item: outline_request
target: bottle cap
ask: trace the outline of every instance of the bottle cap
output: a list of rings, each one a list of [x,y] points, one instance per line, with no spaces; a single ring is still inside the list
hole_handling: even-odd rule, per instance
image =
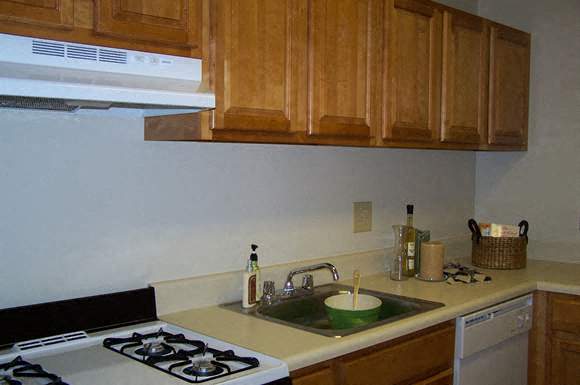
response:
[[[258,261],[258,256],[255,251],[258,247],[257,245],[253,244],[251,246],[252,252],[250,256],[250,260],[253,261]]]
[[[406,206],[407,212],[407,214],[413,214],[414,206],[415,205],[409,204]]]

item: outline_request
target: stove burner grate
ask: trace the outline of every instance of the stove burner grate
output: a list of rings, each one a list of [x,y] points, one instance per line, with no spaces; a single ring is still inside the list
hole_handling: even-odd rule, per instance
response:
[[[253,357],[239,357],[231,350],[222,351],[211,348],[201,341],[188,339],[182,334],[171,334],[161,329],[157,332],[146,334],[133,333],[129,338],[106,338],[103,342],[103,346],[113,351],[157,369],[189,383],[201,383],[259,367],[259,360]],[[171,344],[191,346],[195,349],[176,349],[180,348]],[[232,362],[241,367],[233,369],[224,362]],[[147,347],[148,341],[152,341],[151,346]],[[150,354],[144,354],[148,349]],[[205,358],[206,353],[210,354]]]
[[[0,365],[0,370],[8,372],[10,370],[12,371],[11,376],[4,376],[0,377],[0,385],[21,385],[21,382],[14,378],[36,378],[50,381],[44,384],[47,385],[69,385],[62,381],[61,378],[54,374],[47,372],[39,365],[32,364],[22,359],[22,357],[18,356],[12,361]]]
[[[19,381],[15,380],[12,378],[8,376],[2,375],[4,376],[0,376],[0,385],[21,385],[23,384]]]

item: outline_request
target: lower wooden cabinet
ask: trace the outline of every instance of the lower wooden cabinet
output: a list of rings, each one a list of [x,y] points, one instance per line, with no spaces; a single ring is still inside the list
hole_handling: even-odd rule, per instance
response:
[[[455,330],[452,321],[422,331],[352,353],[314,366],[301,369],[291,373],[292,380],[294,385],[401,385],[406,384],[413,385],[451,385],[453,377],[452,367],[453,363]]]
[[[556,337],[551,340],[551,358],[550,383],[556,385],[580,385],[580,335],[577,339]]]
[[[308,372],[308,368],[306,374],[300,374],[296,377],[293,376],[292,381],[292,385],[334,385],[338,383],[335,380],[335,374],[332,367],[325,367],[321,368],[313,368],[314,371]]]
[[[448,369],[434,376],[422,381],[415,383],[414,385],[453,385],[453,369]]]
[[[530,336],[529,375],[529,385],[580,385],[580,296],[564,294],[541,292],[535,292],[534,297],[534,325]]]

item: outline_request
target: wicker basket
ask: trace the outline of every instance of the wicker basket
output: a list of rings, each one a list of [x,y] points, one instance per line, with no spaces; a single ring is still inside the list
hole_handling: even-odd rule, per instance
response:
[[[520,236],[511,238],[505,237],[496,237],[482,236],[480,229],[477,223],[474,219],[470,219],[468,225],[472,233],[472,261],[473,265],[484,268],[495,269],[520,269],[526,267],[528,238],[527,234],[529,226],[527,221],[521,221],[518,226],[520,227]]]

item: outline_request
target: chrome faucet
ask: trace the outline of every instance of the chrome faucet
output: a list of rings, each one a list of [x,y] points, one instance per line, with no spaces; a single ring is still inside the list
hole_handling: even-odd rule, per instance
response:
[[[318,264],[292,269],[288,274],[286,281],[282,290],[282,294],[286,296],[294,295],[296,291],[292,280],[295,275],[309,272],[322,269],[327,269],[331,271],[334,281],[337,281],[339,278],[339,274],[335,266],[329,263],[321,263]],[[314,287],[313,279],[311,275],[307,275],[306,279],[303,280],[303,288],[308,291],[312,291]]]

